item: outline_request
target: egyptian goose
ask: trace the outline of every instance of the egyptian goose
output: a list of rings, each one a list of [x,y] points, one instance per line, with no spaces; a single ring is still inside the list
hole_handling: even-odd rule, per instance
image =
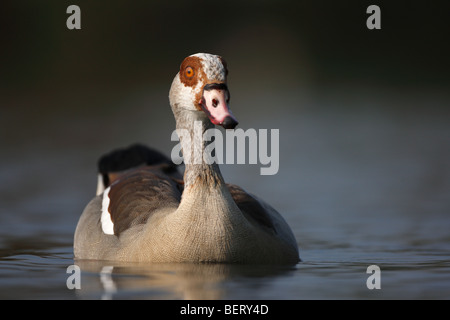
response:
[[[196,158],[195,150],[203,150],[210,143],[179,136],[185,162],[184,182],[180,180],[177,174],[171,170],[164,158],[150,156],[151,161],[124,164],[123,168],[106,168],[102,174],[102,183],[107,188],[87,205],[79,220],[74,237],[74,254],[76,259],[86,259],[155,262],[206,262],[229,263],[298,263],[299,255],[296,240],[289,226],[278,212],[265,202],[234,185],[226,184],[216,163],[207,161],[185,161]],[[228,70],[225,61],[220,56],[202,53],[186,57],[172,83],[169,95],[170,104],[176,120],[177,132],[186,131],[193,132],[195,124],[201,124],[202,133],[217,124],[232,130],[238,122],[229,109],[229,93],[226,82]],[[111,156],[106,164],[114,162]],[[115,170],[119,174],[111,175]]]

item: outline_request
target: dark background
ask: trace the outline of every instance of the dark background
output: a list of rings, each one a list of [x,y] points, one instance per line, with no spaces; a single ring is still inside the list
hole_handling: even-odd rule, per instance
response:
[[[172,79],[184,57],[197,52],[209,52],[225,56],[230,67],[230,85],[233,93],[239,93],[239,88],[254,88],[254,92],[266,92],[280,89],[301,92],[298,99],[328,96],[334,92],[343,97],[351,97],[362,93],[374,99],[378,96],[399,93],[406,97],[416,94],[430,98],[430,109],[448,110],[447,100],[449,90],[449,11],[445,1],[248,1],[107,1],[45,1],[3,1],[0,5],[0,109],[0,124],[5,128],[14,123],[15,131],[2,133],[0,140],[5,146],[30,143],[32,139],[44,135],[44,141],[51,135],[65,136],[63,143],[79,143],[80,137],[76,132],[56,132],[51,126],[62,121],[77,127],[76,121],[105,113],[112,113],[124,107],[116,102],[131,96],[133,91],[155,91],[162,103],[166,97]],[[71,3],[81,7],[81,30],[67,30],[66,25],[66,9]],[[366,9],[372,3],[381,7],[381,30],[367,30],[366,25]],[[93,123],[90,129],[92,139],[109,128],[107,123]],[[406,112],[412,112],[408,100],[391,106]],[[146,106],[155,113],[161,111],[154,104]]]
[[[138,86],[168,86],[179,63],[187,55],[198,52],[211,52],[220,54],[228,59],[232,73],[258,80],[260,87],[295,81],[304,82],[315,87],[346,83],[371,86],[375,85],[398,86],[402,89],[413,87],[443,88],[449,84],[449,13],[445,1],[259,1],[112,1],[104,2],[82,1],[2,1],[0,14],[1,56],[1,80],[2,107],[30,98],[40,107],[52,106],[60,108],[62,100],[69,103],[95,94],[96,104],[107,104],[102,96]],[[82,13],[82,30],[67,30],[66,25],[66,8],[71,4],[78,4]],[[366,26],[366,7],[375,3],[381,7],[382,30],[368,30]],[[81,109],[85,104],[75,101]]]
[[[232,110],[242,129],[280,129],[280,170],[275,176],[260,176],[260,165],[221,165],[225,180],[239,185],[270,203],[286,218],[298,242],[303,262],[287,277],[242,278],[223,280],[218,297],[227,299],[370,298],[449,298],[450,160],[450,14],[448,1],[172,1],[118,1],[2,0],[0,4],[0,281],[0,297],[60,298],[75,295],[65,288],[67,266],[73,264],[73,234],[82,209],[95,194],[97,158],[112,149],[140,141],[169,155],[176,143],[169,140],[175,125],[168,101],[170,84],[184,58],[199,51],[222,55],[228,62]],[[118,297],[133,297],[136,284],[151,298],[161,297],[153,284],[125,276]],[[380,265],[383,272],[382,290],[375,294],[365,287],[367,265]],[[366,9],[371,3],[381,7],[381,30],[368,30]],[[66,8],[74,3],[81,8],[81,30],[68,30]],[[178,278],[168,285],[179,299],[178,285],[190,279],[175,271]],[[217,297],[204,286],[199,297]],[[201,283],[210,279],[200,272]]]

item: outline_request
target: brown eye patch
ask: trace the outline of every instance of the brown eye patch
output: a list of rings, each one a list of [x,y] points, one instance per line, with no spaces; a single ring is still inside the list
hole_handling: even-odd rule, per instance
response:
[[[201,59],[195,56],[193,57],[189,57],[185,58],[180,67],[180,79],[183,84],[187,86],[195,87],[199,80],[205,79],[206,77],[202,68]]]

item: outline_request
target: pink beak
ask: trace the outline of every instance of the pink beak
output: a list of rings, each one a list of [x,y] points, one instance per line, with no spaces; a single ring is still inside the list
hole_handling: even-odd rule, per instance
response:
[[[209,84],[204,87],[203,95],[201,103],[202,107],[204,111],[208,116],[211,122],[216,125],[220,125],[227,129],[233,129],[237,126],[238,122],[231,112],[228,105],[229,99],[229,93],[226,84]]]

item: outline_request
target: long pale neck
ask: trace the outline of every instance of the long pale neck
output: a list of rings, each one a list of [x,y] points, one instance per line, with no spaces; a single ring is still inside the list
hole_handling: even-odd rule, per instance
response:
[[[175,222],[180,231],[180,235],[183,239],[183,243],[193,243],[196,249],[189,248],[188,252],[201,252],[202,261],[234,261],[234,250],[226,245],[239,239],[246,243],[245,238],[249,235],[248,222],[236,204],[221,174],[218,164],[209,162],[209,152],[204,152],[205,148],[210,146],[211,141],[203,141],[202,137],[206,130],[213,127],[206,115],[201,111],[191,111],[179,109],[174,111],[177,124],[177,129],[185,161],[184,188],[181,201],[176,211],[177,218]]]
[[[174,112],[176,123],[177,132],[179,136],[182,149],[185,166],[184,182],[186,188],[198,182],[208,187],[213,187],[224,183],[218,164],[212,161],[210,153],[204,151],[209,144],[215,142],[204,141],[203,137],[206,130],[214,127],[205,114],[201,111],[194,111],[182,109]]]

